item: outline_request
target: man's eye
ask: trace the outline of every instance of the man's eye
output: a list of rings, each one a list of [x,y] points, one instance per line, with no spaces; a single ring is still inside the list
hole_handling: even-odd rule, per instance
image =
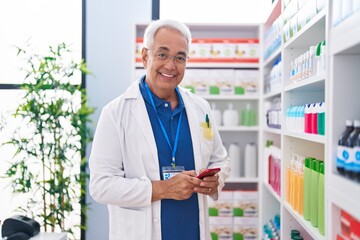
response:
[[[158,53],[157,55],[159,59],[164,59],[168,58],[168,55],[164,53]]]
[[[184,62],[187,60],[185,58],[181,56],[177,56],[176,59],[178,62]]]

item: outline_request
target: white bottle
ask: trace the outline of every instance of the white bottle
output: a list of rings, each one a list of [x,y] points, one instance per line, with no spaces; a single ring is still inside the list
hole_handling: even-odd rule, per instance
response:
[[[235,178],[237,178],[241,177],[241,158],[240,154],[241,154],[239,145],[236,143],[231,143],[228,148],[229,156],[231,163],[231,172],[230,177]]]
[[[257,167],[256,169],[257,164],[256,151],[256,147],[255,143],[247,143],[245,147],[245,167],[244,165],[245,173],[245,177],[248,178],[255,178],[257,175]]]
[[[228,109],[224,111],[223,116],[223,122],[224,126],[230,126],[228,127],[238,126],[239,120],[239,116],[237,111],[233,109],[233,104],[229,102]]]
[[[212,109],[213,115],[217,126],[221,126],[221,124],[222,114],[220,110],[216,108],[216,104],[214,103],[212,103],[211,107]]]

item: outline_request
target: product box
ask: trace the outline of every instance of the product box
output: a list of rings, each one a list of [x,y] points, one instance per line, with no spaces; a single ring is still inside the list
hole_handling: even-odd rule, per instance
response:
[[[219,197],[217,201],[212,200],[209,196],[208,198],[209,217],[210,216],[231,217],[233,216],[233,191],[222,191],[219,195]]]
[[[258,60],[260,56],[260,51],[259,40],[257,39],[237,39],[236,41],[235,54],[235,61],[238,62],[245,62],[254,63],[258,62]]]
[[[210,53],[211,57],[213,60],[222,62],[222,61],[226,62],[230,62],[234,61],[235,53],[235,48],[236,46],[234,40],[228,39],[212,39],[211,42],[211,49]]]
[[[198,39],[193,39],[192,42],[190,51],[189,56],[190,57],[189,61],[194,62],[208,62],[211,56],[211,45],[212,47],[211,40],[209,39],[204,39],[196,38]]]
[[[210,70],[210,74],[211,78],[210,83],[210,94],[233,95],[234,93],[234,70],[232,69],[225,69],[219,70],[221,69],[217,69],[215,70]]]
[[[208,95],[209,93],[209,84],[210,80],[209,71],[211,70],[203,69],[189,69],[185,72],[184,79],[181,84],[181,85],[189,89],[196,94],[201,95]]]
[[[227,240],[232,239],[233,235],[233,218],[231,217],[209,217],[209,224],[211,236],[212,240]]]
[[[233,208],[233,215],[237,217],[257,217],[258,215],[258,192],[256,191],[249,191],[237,190],[239,191],[234,191]]]
[[[135,51],[135,58],[136,62],[142,62],[142,54],[143,42],[143,38],[136,38]]]
[[[234,217],[233,222],[233,240],[253,240],[258,239],[258,218],[246,217]]]
[[[258,70],[234,70],[234,93],[237,95],[253,95],[258,93],[259,74]]]

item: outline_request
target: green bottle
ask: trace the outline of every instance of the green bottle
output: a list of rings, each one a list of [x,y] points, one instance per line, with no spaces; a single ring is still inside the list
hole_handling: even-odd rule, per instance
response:
[[[310,218],[311,224],[313,227],[317,227],[318,225],[318,192],[319,172],[319,163],[321,163],[317,160],[313,160],[312,170],[311,175],[311,191],[310,210]]]
[[[325,227],[324,222],[325,214],[324,209],[325,205],[324,190],[324,162],[320,162],[319,169],[319,174],[318,193],[318,225],[319,231],[323,236],[325,233]]]
[[[300,234],[300,232],[298,230],[294,229],[292,230],[291,231],[291,239],[294,239],[295,236],[299,236]]]
[[[303,193],[304,199],[303,198],[304,204],[304,219],[309,221],[310,219],[310,209],[311,191],[311,178],[312,166],[313,158],[309,157],[308,157],[306,158],[305,159],[304,178],[304,195]]]

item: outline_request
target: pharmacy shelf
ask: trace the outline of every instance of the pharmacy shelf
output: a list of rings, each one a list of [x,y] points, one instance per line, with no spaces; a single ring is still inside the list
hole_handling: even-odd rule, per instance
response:
[[[342,22],[337,25],[330,30],[330,40],[331,38],[330,53],[331,55],[342,54],[360,54],[360,10],[350,16]]]
[[[263,98],[266,100],[267,99],[273,98],[276,97],[281,96],[282,89],[279,89],[279,90],[272,92],[264,94]]]
[[[318,229],[312,226],[310,221],[306,221],[302,216],[295,211],[293,209],[287,202],[283,202],[283,205],[286,209],[292,216],[307,232],[313,239],[318,240],[323,240],[326,238],[322,235],[321,235]]]
[[[296,138],[300,139],[317,143],[324,144],[325,144],[326,140],[325,136],[313,134],[300,133],[290,132],[286,130],[284,130],[284,135],[287,136]]]
[[[259,179],[257,178],[244,178],[246,177],[232,178],[231,177],[227,179],[226,182],[231,183],[258,183]]]
[[[287,49],[292,48],[305,49],[309,48],[309,42],[316,43],[323,41],[325,37],[325,23],[326,9],[324,9],[321,11],[315,16],[298,32],[289,40],[284,44],[284,48]]]
[[[200,96],[207,100],[258,100],[259,96],[257,95],[198,95]]]
[[[284,89],[285,92],[290,91],[296,91],[300,92],[311,91],[324,91],[325,85],[326,73],[323,73],[294,83],[291,83],[285,86]]]
[[[266,126],[263,130],[264,130],[264,132],[276,134],[280,135],[282,132],[282,130],[280,129],[275,128],[271,128]]]
[[[356,218],[360,220],[360,184],[356,182],[350,180],[344,177],[331,173],[328,179],[327,187],[328,191],[328,198],[338,206],[348,212]]]
[[[270,67],[270,65],[272,65],[276,58],[281,55],[281,47],[280,47],[272,53],[268,58],[264,60],[264,67]]]
[[[282,202],[281,199],[281,198],[273,189],[268,183],[264,181],[263,183],[266,188],[273,197],[280,203]]]
[[[222,126],[218,126],[218,130],[221,132],[247,132],[258,131],[259,129],[259,127],[257,126],[236,126],[232,127]]]

